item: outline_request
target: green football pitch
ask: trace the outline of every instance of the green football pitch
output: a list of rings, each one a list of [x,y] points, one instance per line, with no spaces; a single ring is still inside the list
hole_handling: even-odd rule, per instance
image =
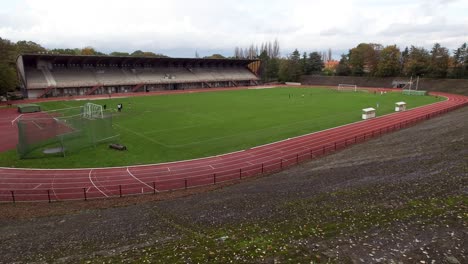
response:
[[[66,157],[54,156],[38,159],[29,159],[19,160],[14,150],[0,154],[0,166],[51,168],[93,167],[116,166],[155,163],[204,157],[236,151],[342,125],[361,120],[361,109],[369,107],[377,108],[377,117],[394,112],[395,102],[404,101],[411,108],[435,102],[443,99],[430,96],[410,96],[392,92],[384,94],[369,92],[340,92],[328,89],[308,88],[286,88],[231,90],[213,92],[118,98],[89,101],[96,104],[107,105],[107,110],[114,113],[113,124],[120,137],[117,142],[127,146],[128,151],[118,151],[109,149],[106,143],[74,153],[69,153]],[[88,101],[41,102],[43,111],[81,106]],[[116,112],[118,103],[123,103],[123,112]]]

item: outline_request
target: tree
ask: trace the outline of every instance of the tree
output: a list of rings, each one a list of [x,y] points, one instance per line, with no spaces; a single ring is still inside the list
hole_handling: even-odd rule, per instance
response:
[[[439,43],[435,43],[433,47],[430,53],[431,53],[431,57],[429,66],[428,71],[431,77],[440,78],[445,78],[448,72],[449,58],[448,48],[442,47]]]
[[[15,69],[11,66],[5,63],[0,63],[0,95],[4,95],[9,91],[13,91],[15,88],[17,84],[16,74]]]
[[[425,74],[428,72],[428,68],[430,60],[430,56],[428,51],[423,48],[420,48],[413,46],[410,47],[408,58],[404,66],[404,71],[405,75],[410,76],[420,76]]]
[[[18,41],[16,44],[17,51],[19,54],[30,53],[37,53],[44,52],[48,51],[45,48],[38,44],[34,42],[30,41],[26,41],[22,40],[24,41]]]
[[[460,47],[455,50],[454,49],[453,62],[453,68],[451,74],[452,77],[459,78],[468,78],[468,47],[467,43],[463,43]]]
[[[279,76],[279,71],[280,59],[278,58],[271,58],[270,57],[269,62],[266,68],[267,78],[268,76],[268,81],[277,80]]]
[[[407,62],[409,58],[409,51],[408,47],[405,47],[404,51],[401,54],[400,68],[400,72],[403,73],[404,71],[404,67]]]
[[[279,81],[284,82],[293,80],[292,79],[292,77],[290,65],[290,60],[286,59],[280,59],[279,62],[279,68],[278,73]]]
[[[370,75],[370,76],[374,75],[377,68],[378,61],[379,57],[379,54],[382,49],[382,45],[378,44],[368,43],[361,43],[356,47],[350,50],[349,55],[349,67],[350,65],[352,75],[359,76],[366,75]]]
[[[260,59],[261,63],[260,62],[259,75],[260,75],[263,82],[268,82],[269,80],[269,78],[267,70],[269,65],[270,59],[268,56],[266,51],[264,49],[260,54],[258,58]]]
[[[310,70],[309,70],[310,68],[308,64],[309,62],[307,58],[307,54],[308,53],[304,52],[301,59],[300,60],[301,69],[302,73],[306,75],[310,74]]]
[[[300,61],[301,60],[299,51],[296,48],[292,54],[291,53],[289,66],[290,68],[290,73],[291,81],[299,81],[301,76],[302,74],[303,76],[303,72]]]
[[[312,73],[318,73],[322,71],[324,67],[324,63],[319,53],[317,52],[312,52],[311,54],[310,52],[308,59],[308,64],[307,62],[309,74]]]
[[[225,59],[225,57],[223,55],[219,54],[213,54],[210,56],[206,56],[203,58],[208,59]]]
[[[398,49],[396,45],[391,45],[393,46],[388,46],[383,49],[380,53],[380,57],[375,75],[375,76],[382,77],[387,77],[396,76],[399,74],[400,70],[401,53],[399,49]]]
[[[301,57],[299,52],[297,49],[291,53],[289,57],[285,59],[281,59],[279,63],[278,76],[280,81],[299,81],[302,74],[303,74],[301,62]]]
[[[347,76],[351,74],[351,69],[349,66],[349,62],[348,57],[344,54],[342,54],[338,65],[336,69],[336,74],[339,76]]]
[[[95,49],[92,47],[88,46],[86,47],[81,50],[81,55],[97,55],[97,53]]]
[[[130,56],[137,57],[150,57],[163,58],[167,58],[168,56],[161,54],[152,52],[137,50],[130,54]]]
[[[61,54],[70,55],[79,55],[81,54],[81,50],[77,49],[72,49],[66,48],[68,49],[55,49],[49,50],[49,53]]]
[[[121,52],[116,51],[112,52],[108,55],[113,56],[129,56],[131,55],[127,52]]]
[[[13,64],[14,64],[15,61],[18,54],[17,52],[16,45],[12,42],[8,40],[0,38],[0,63]]]

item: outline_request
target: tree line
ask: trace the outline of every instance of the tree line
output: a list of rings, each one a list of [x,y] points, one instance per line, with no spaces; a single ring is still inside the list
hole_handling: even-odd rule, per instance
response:
[[[468,52],[467,43],[463,43],[460,47],[454,50],[451,56],[448,49],[437,43],[433,45],[432,49],[428,50],[422,47],[410,46],[401,51],[396,45],[392,45],[384,47],[380,44],[366,43],[362,43],[348,51],[348,54],[343,54],[336,69],[336,75],[345,76],[365,76],[376,77],[417,76],[433,78],[468,78]]]
[[[333,61],[331,49],[325,52],[300,53],[297,49],[283,57],[279,56],[279,44],[275,40],[274,45],[270,43],[262,44],[260,50],[254,44],[245,49],[236,47],[233,58],[245,58],[261,60],[260,76],[264,82],[279,81],[299,81],[301,75],[321,75],[383,77],[404,77],[416,76],[432,78],[468,78],[468,50],[467,43],[464,43],[450,54],[449,50],[437,43],[429,50],[422,47],[411,46],[406,48],[402,51],[395,45],[384,46],[380,44],[368,43],[362,43],[349,50],[347,54],[342,54],[337,66],[325,67],[326,62]],[[267,47],[276,46],[278,51],[273,57]]]
[[[252,44],[245,48],[235,47],[233,59],[259,59],[261,62],[259,70],[259,74],[263,82],[274,82],[278,81],[282,82],[287,81],[299,81],[301,75],[318,74],[328,74],[322,70],[324,70],[324,61],[331,60],[332,54],[331,48],[327,51],[321,52],[315,51],[310,53],[304,52],[301,54],[297,49],[293,52],[284,57],[281,58],[279,41],[275,39],[274,41],[265,42],[260,44],[260,46]]]

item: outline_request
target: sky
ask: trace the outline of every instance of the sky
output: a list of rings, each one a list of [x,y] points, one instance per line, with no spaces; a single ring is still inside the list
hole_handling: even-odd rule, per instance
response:
[[[192,1],[172,0],[0,0],[0,37],[11,41],[30,40],[38,43],[47,48],[79,48],[91,46],[100,51],[107,53],[114,51],[133,52],[135,49],[165,54],[172,57],[194,57],[196,51],[203,56],[219,53],[225,56],[233,56],[235,47],[247,47],[252,44],[278,40],[281,48],[281,55],[286,56],[296,48],[301,52],[325,51],[331,48],[335,59],[360,43],[378,43],[385,46],[395,44],[401,48],[411,45],[430,49],[436,42],[452,51],[468,40],[468,0],[325,0],[196,0]]]

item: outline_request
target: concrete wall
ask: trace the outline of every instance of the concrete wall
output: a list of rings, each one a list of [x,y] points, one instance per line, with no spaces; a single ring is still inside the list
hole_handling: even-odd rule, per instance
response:
[[[394,80],[409,81],[409,77],[389,77],[385,78],[367,77],[337,76],[302,76],[301,81],[303,85],[313,85],[336,86],[339,84],[354,84],[360,87],[373,87],[392,88],[392,83]],[[436,91],[468,95],[468,79],[440,79],[420,78],[418,90]],[[415,87],[415,82],[413,88]]]

